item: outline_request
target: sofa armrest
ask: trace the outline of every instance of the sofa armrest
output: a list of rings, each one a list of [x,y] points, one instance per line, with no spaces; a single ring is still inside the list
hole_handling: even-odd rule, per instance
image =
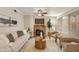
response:
[[[14,43],[12,42],[8,44],[11,50],[12,52],[13,50],[13,48],[12,48],[14,45]]]
[[[71,52],[71,51],[74,52],[79,51],[79,43],[62,43],[62,47],[64,51]]]
[[[8,44],[10,45],[8,46],[13,46],[14,43],[12,42]]]

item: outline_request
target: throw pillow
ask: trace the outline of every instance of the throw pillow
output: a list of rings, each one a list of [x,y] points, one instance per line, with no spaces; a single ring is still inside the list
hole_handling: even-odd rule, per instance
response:
[[[26,36],[27,32],[26,29],[25,31],[24,29],[23,32]]]
[[[8,38],[10,42],[15,42],[15,40],[12,34],[11,33],[7,35],[7,39]]]
[[[76,44],[76,42],[71,42],[71,44]]]
[[[24,35],[23,31],[17,31],[18,38],[19,37]]]

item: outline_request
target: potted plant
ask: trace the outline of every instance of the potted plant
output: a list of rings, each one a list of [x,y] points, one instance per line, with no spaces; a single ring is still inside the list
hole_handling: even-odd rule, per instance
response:
[[[52,26],[50,18],[47,23],[47,26],[49,30],[48,32],[49,40],[51,35],[50,30]]]
[[[52,26],[50,18],[47,23],[47,26],[49,30],[49,33]]]
[[[30,27],[28,27],[27,32],[30,32]]]

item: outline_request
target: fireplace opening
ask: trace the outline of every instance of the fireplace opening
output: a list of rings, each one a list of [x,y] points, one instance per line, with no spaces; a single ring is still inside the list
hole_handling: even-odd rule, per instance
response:
[[[40,36],[44,38],[45,38],[46,34],[46,28],[44,24],[35,24],[34,27],[34,36],[37,37],[35,36]]]
[[[41,30],[37,29],[36,32],[36,36],[42,36],[40,35],[44,36],[43,32],[44,34],[43,30]]]

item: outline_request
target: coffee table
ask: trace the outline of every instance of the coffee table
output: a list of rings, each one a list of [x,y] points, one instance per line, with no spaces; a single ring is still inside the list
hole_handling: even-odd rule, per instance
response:
[[[40,49],[45,49],[46,47],[46,40],[40,37],[36,37],[35,40],[35,48]]]

